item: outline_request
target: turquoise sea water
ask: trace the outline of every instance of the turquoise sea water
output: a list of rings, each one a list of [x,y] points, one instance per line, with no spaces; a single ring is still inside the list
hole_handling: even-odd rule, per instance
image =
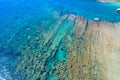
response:
[[[14,73],[14,67],[18,65],[15,64],[18,63],[17,60],[19,57],[22,58],[22,53],[25,53],[24,50],[26,47],[31,46],[37,50],[41,46],[37,46],[42,44],[42,41],[43,37],[37,40],[33,38],[37,38],[36,36],[42,35],[43,34],[44,35],[50,31],[56,28],[59,23],[59,16],[57,19],[56,17],[59,13],[61,17],[62,16],[66,14],[73,14],[84,17],[89,20],[95,21],[94,20],[95,16],[96,17],[100,18],[101,21],[118,22],[120,22],[120,13],[116,13],[116,9],[120,7],[120,3],[99,3],[94,0],[0,0],[0,80],[18,80],[16,79],[21,80],[19,74],[17,74],[17,77]],[[55,36],[59,38],[53,43],[58,46],[60,46],[56,44],[62,44],[61,38],[62,39],[66,33],[63,33],[61,36],[61,32],[69,32],[69,30],[73,27],[74,23],[75,22],[71,23],[69,20],[65,20],[63,24],[61,25],[61,29],[58,30],[53,37]],[[61,60],[65,61],[67,60],[65,56],[65,55],[69,54],[66,51],[59,49],[55,51],[57,52],[54,57],[48,59],[48,63],[46,65],[50,68],[52,64],[55,60],[59,63]],[[43,47],[42,52],[45,53],[49,48],[50,42],[49,40],[49,43],[44,46],[46,47]],[[54,80],[54,77],[50,76],[49,75],[48,80]],[[32,43],[32,41],[36,41],[40,43],[28,44],[31,43]],[[51,48],[55,48],[54,44]],[[38,30],[39,30],[39,32],[35,32]],[[44,31],[45,31],[45,33],[41,33]],[[21,49],[23,49],[23,50],[22,52]],[[73,38],[74,40],[74,35]],[[30,38],[33,37],[32,39]],[[34,51],[33,54],[34,56]]]
[[[112,22],[119,22],[120,18],[120,16],[119,18],[120,14],[118,13],[116,13],[116,9],[120,7],[120,4],[118,3],[101,3],[97,2],[94,0],[75,0],[77,1],[71,0],[72,1],[67,0],[63,0],[59,1],[59,0],[57,2],[57,0],[52,4],[54,5],[55,3],[57,7],[58,5],[64,8],[69,12],[74,13],[80,16],[82,16],[90,20],[94,20],[95,17],[97,17],[101,19],[102,20],[106,20]]]

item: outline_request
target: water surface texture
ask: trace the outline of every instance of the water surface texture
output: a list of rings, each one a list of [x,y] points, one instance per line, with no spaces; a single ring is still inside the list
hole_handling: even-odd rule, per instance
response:
[[[0,0],[0,80],[120,80],[120,66],[119,62],[120,52],[120,13],[115,10],[120,7],[120,2],[108,3],[101,3],[94,0]],[[99,21],[95,21],[94,18],[99,18]]]

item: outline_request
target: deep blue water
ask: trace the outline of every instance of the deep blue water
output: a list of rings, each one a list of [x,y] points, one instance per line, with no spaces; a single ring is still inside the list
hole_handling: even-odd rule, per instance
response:
[[[13,70],[15,62],[15,61],[20,55],[18,51],[19,50],[15,50],[17,48],[10,47],[12,46],[11,41],[19,31],[23,29],[26,25],[31,26],[29,25],[39,24],[39,20],[41,22],[42,19],[46,19],[46,17],[48,21],[53,18],[51,13],[55,11],[60,12],[61,16],[65,14],[74,14],[85,17],[86,18],[89,20],[93,20],[96,17],[100,18],[100,20],[103,20],[111,22],[120,22],[120,13],[116,13],[115,10],[120,7],[120,3],[111,3],[113,4],[99,3],[95,2],[95,0],[48,0],[50,1],[44,0],[5,0],[0,0],[0,80],[13,80],[13,74],[14,70]],[[63,56],[65,54],[61,55],[57,55],[59,60],[63,59],[66,60]],[[60,51],[59,51],[59,53],[64,53]],[[14,50],[16,51],[15,53]]]

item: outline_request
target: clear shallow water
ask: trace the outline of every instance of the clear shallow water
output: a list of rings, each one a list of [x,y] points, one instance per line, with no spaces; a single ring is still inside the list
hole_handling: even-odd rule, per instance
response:
[[[51,14],[55,11],[60,12],[61,16],[65,14],[74,14],[85,17],[86,18],[90,20],[92,20],[96,17],[98,17],[102,20],[104,20],[112,22],[120,22],[120,14],[115,12],[116,8],[120,7],[119,3],[109,4],[97,3],[93,0],[89,1],[90,0],[75,0],[77,1],[70,0],[72,1],[66,0],[53,0],[49,1],[45,0],[36,1],[30,0],[29,1],[25,0],[19,0],[21,1],[15,0],[1,0],[0,3],[0,25],[0,49],[3,50],[4,48],[4,52],[2,51],[0,51],[0,79],[12,80],[13,76],[12,75],[14,72],[11,70],[14,68],[15,60],[21,55],[17,54],[19,53],[18,47],[22,44],[18,43],[15,43],[13,39],[17,37],[20,38],[18,37],[25,35],[25,36],[28,34],[29,28],[37,25],[38,26],[42,24],[46,23],[50,23],[51,27],[48,28],[48,30],[51,30],[53,25],[53,23],[55,23],[56,19],[54,19],[54,15]],[[56,55],[56,57],[55,59],[60,60],[65,60],[67,59],[63,56],[67,53],[59,49],[58,52],[61,55]],[[27,42],[26,38],[23,38],[24,43],[26,40]],[[66,23],[60,26],[66,26]],[[30,32],[32,33],[31,34],[35,32],[34,30]],[[50,61],[52,62],[50,63],[54,62],[54,59]],[[55,34],[60,34],[58,33],[62,31],[58,30],[60,31],[57,33]],[[15,44],[17,45],[13,47],[13,44]],[[23,31],[26,29],[27,29],[27,31]],[[23,32],[26,34],[21,34]],[[11,52],[9,51],[13,51],[14,52]],[[55,27],[56,24],[54,24]],[[44,27],[45,26],[41,27],[44,28]],[[52,76],[51,79],[53,79]],[[49,22],[51,21],[52,23]],[[44,23],[43,22],[44,20]],[[7,54],[8,53],[10,54]],[[14,55],[15,54],[17,55]]]

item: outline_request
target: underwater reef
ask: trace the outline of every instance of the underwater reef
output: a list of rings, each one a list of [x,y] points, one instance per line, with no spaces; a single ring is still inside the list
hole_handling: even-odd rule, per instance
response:
[[[29,2],[22,0],[21,3],[17,2],[17,4],[12,4],[8,11],[6,5],[10,4],[8,3],[1,8],[6,7],[4,10],[0,11],[0,22],[1,20],[0,27],[0,80],[39,80],[120,80],[120,34],[120,14],[115,11],[119,6],[111,4],[96,3],[96,0],[92,3],[88,1],[85,3],[80,1],[76,2],[67,0],[61,0],[61,4],[58,0],[42,0],[38,1],[29,0]],[[76,5],[74,4],[81,2],[81,3]],[[68,3],[65,5],[62,3]],[[92,5],[87,7],[86,5]],[[97,8],[92,8],[95,6]]]
[[[120,66],[119,62],[120,52],[120,23],[112,23],[104,21],[98,22],[93,22],[85,19],[79,16],[77,16],[73,14],[66,14],[61,16],[58,12],[53,12],[54,16],[53,20],[44,19],[43,18],[41,24],[39,21],[39,25],[34,25],[28,26],[23,29],[14,37],[13,38],[10,43],[10,47],[15,47],[21,54],[17,61],[15,69],[15,73],[19,75],[18,80],[119,80],[120,78]]]

